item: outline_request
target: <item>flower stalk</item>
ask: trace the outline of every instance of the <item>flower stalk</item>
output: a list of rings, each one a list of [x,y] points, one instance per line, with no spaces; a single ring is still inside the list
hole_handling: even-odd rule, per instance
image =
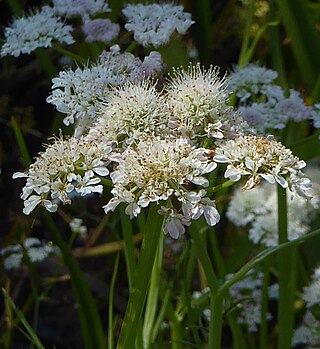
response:
[[[142,243],[139,260],[135,270],[135,274],[132,286],[132,291],[129,297],[127,308],[118,341],[117,349],[131,349],[134,345],[136,337],[136,330],[142,315],[147,296],[153,266],[159,242],[160,234],[162,234],[162,223],[163,219],[157,212],[158,208],[156,204],[152,204],[150,207],[144,233],[144,237]]]

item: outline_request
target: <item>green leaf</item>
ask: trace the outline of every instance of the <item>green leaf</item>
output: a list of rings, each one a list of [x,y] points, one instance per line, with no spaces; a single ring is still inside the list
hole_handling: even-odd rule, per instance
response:
[[[320,37],[318,32],[316,31],[311,14],[307,6],[308,2],[304,0],[275,0],[280,11],[282,20],[287,34],[289,36],[296,63],[298,66],[303,80],[313,86],[315,83],[320,72],[320,67],[319,63],[320,59]]]

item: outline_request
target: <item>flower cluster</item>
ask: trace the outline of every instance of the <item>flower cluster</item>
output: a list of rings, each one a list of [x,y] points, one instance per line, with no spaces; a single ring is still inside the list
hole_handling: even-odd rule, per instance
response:
[[[85,236],[86,235],[88,231],[87,226],[83,225],[83,220],[80,218],[73,218],[69,223],[70,229],[72,233],[75,233],[81,236]]]
[[[108,156],[112,149],[110,146],[103,143],[97,144],[82,137],[78,138],[71,137],[67,139],[56,138],[52,144],[48,145],[45,151],[39,156],[26,173],[16,172],[12,178],[27,178],[26,184],[23,189],[21,197],[24,201],[24,206],[23,213],[30,214],[38,204],[44,205],[47,210],[54,213],[58,207],[57,203],[71,204],[71,193],[74,191],[82,196],[95,192],[102,193],[103,189],[101,182],[100,176],[106,176],[110,173],[106,166],[108,160]]]
[[[160,54],[153,52],[142,61],[130,53],[120,53],[120,48],[116,45],[111,48],[109,52],[103,52],[98,63],[90,67],[82,68],[77,68],[74,72],[73,70],[61,71],[58,77],[53,78],[52,93],[47,99],[47,102],[55,105],[58,111],[68,115],[63,119],[66,125],[73,124],[77,119],[80,124],[85,124],[96,118],[96,114],[100,106],[102,101],[107,102],[110,92],[110,87],[120,85],[127,81],[137,81],[142,80],[147,77],[154,76],[160,73],[162,69],[162,60]],[[152,58],[156,61],[150,65]]]
[[[161,139],[157,137],[148,137],[141,141],[135,146],[133,145],[125,149],[123,153],[111,156],[111,160],[117,163],[116,169],[110,174],[114,187],[111,191],[113,197],[104,208],[105,212],[113,211],[120,202],[127,202],[126,213],[133,217],[137,216],[142,208],[146,207],[152,202],[159,202],[166,201],[173,195],[181,204],[183,214],[179,214],[172,208],[162,208],[161,213],[167,216],[164,230],[176,239],[184,232],[183,225],[188,225],[191,219],[198,219],[204,212],[208,225],[215,225],[219,219],[219,215],[212,200],[205,197],[206,193],[204,189],[198,191],[188,190],[188,186],[193,184],[197,186],[206,187],[209,181],[203,176],[214,170],[216,165],[212,160],[208,149],[192,147],[188,139]]]
[[[232,120],[232,110],[227,106],[228,100],[228,96],[226,82],[225,78],[220,79],[218,69],[211,67],[207,70],[202,70],[199,65],[189,67],[188,71],[179,69],[175,70],[166,88],[166,92],[169,106],[171,111],[169,123],[169,127],[177,133],[191,138],[208,136],[206,137],[223,138],[226,131],[226,124],[230,124],[230,120]],[[240,118],[237,119],[239,125]]]
[[[239,99],[241,103],[245,103],[249,99],[253,97],[267,95],[269,92],[270,86],[272,86],[273,82],[278,76],[277,72],[254,64],[248,64],[245,68],[236,67],[235,69],[230,75],[228,86],[229,92],[235,94]]]
[[[319,127],[317,122],[319,113],[316,105],[312,106],[307,106],[297,91],[290,89],[288,98],[283,89],[273,82],[277,77],[277,72],[252,64],[241,69],[237,68],[231,73],[228,85],[230,93],[235,94],[239,100],[239,112],[247,123],[256,129],[259,133],[266,134],[272,130],[279,130],[284,128],[290,119],[296,123],[306,120],[313,120],[314,127]]]
[[[72,26],[66,24],[71,17],[80,17],[82,24],[77,29],[81,29],[85,36],[85,41],[89,42],[100,41],[108,44],[118,37],[121,30],[119,23],[113,23],[110,19],[105,18],[105,14],[111,11],[106,0],[53,0],[53,6],[44,6],[30,14],[14,20],[11,26],[5,28],[5,42],[1,48],[0,56],[12,55],[16,57],[24,53],[30,53],[39,47],[51,47],[53,40],[69,45],[75,42],[71,34]],[[151,5],[135,4],[137,5],[129,4],[122,11],[128,21],[125,25],[125,29],[129,31],[133,31],[135,40],[144,46],[152,45],[157,47],[168,43],[175,29],[179,34],[185,34],[193,22],[190,14],[183,11],[183,6],[175,6],[172,4],[155,4]]]
[[[14,177],[27,177],[27,183],[22,192],[25,207],[24,212],[28,215],[40,202],[50,211],[56,211],[59,200],[64,204],[71,203],[70,194],[74,192],[84,195],[94,192],[101,193],[103,189],[100,176],[110,176],[112,199],[103,207],[106,213],[114,210],[121,203],[127,204],[125,212],[133,218],[152,202],[159,204],[159,213],[165,217],[164,231],[174,238],[180,237],[191,222],[203,215],[208,225],[213,226],[219,221],[220,217],[213,200],[205,188],[209,186],[208,175],[221,163],[228,163],[225,177],[237,182],[243,176],[250,176],[243,189],[251,189],[258,185],[262,178],[271,183],[278,183],[296,195],[309,196],[310,182],[300,170],[306,165],[275,139],[247,135],[248,129],[240,116],[229,106],[225,78],[219,78],[217,69],[211,67],[207,70],[191,65],[187,70],[179,69],[163,84],[161,92],[157,88],[157,84],[146,78],[145,73],[141,68],[147,61],[135,66],[137,59],[129,53],[121,54],[116,47],[109,52],[105,52],[100,59],[100,64],[86,69],[59,73],[61,77],[53,79],[54,90],[48,101],[56,105],[59,110],[66,113],[65,123],[78,122],[76,132],[89,118],[94,120],[87,124],[88,129],[76,133],[75,137],[64,140],[59,138],[42,153],[26,174],[16,173]]]
[[[0,54],[1,57],[8,55],[11,55],[17,57],[21,54],[29,54],[37,48],[41,47],[46,48],[52,46],[52,41],[57,41],[62,43],[71,44],[75,42],[71,34],[73,28],[69,25],[64,24],[60,17],[57,16],[54,9],[48,6],[44,6],[42,9],[34,12],[25,17],[20,18],[13,21],[12,25],[6,28],[4,33],[5,41],[1,47]]]
[[[300,170],[306,165],[304,161],[300,160],[288,149],[271,137],[259,137],[251,135],[249,136],[241,136],[233,140],[229,140],[217,147],[215,152],[214,161],[228,164],[224,176],[234,181],[238,181],[243,176],[249,176],[249,177],[242,189],[247,190],[256,187],[260,182],[263,179],[270,183],[278,183],[284,188],[289,188],[293,195],[297,195],[309,197],[308,192],[312,186],[310,180],[304,176]]]
[[[46,244],[42,243],[39,239],[35,238],[26,238],[21,244],[11,245],[7,247],[0,250],[0,255],[4,256],[4,267],[7,271],[16,268],[18,268],[21,264],[25,253],[31,262],[39,262],[43,260],[52,254],[57,254],[59,250],[51,244]]]
[[[183,12],[183,7],[167,3],[168,4],[154,4],[150,5],[136,4],[128,4],[122,11],[127,20],[125,27],[128,31],[133,31],[135,40],[142,45],[145,46],[153,45],[155,48],[168,43],[172,34],[175,30],[180,34],[184,34],[195,21],[192,21],[190,13]]]
[[[114,142],[118,144],[124,143],[125,146],[133,142],[137,142],[143,134],[162,134],[166,133],[166,119],[168,115],[168,109],[162,95],[156,90],[156,86],[146,79],[142,81],[132,82],[130,81],[116,88],[111,91],[107,102],[100,108],[99,117],[94,125],[90,129],[88,137]]]
[[[237,226],[241,227],[245,227],[249,225],[249,238],[256,244],[262,244],[269,247],[278,245],[278,221],[277,194],[275,187],[265,182],[254,190],[246,191],[236,190],[232,196],[227,209],[227,216],[230,221]],[[288,200],[288,240],[294,240],[311,230],[309,225],[312,220],[320,199],[320,191],[315,189],[314,181],[311,193],[313,199],[309,200],[303,197],[295,196],[292,200]],[[291,194],[287,191],[288,198]]]

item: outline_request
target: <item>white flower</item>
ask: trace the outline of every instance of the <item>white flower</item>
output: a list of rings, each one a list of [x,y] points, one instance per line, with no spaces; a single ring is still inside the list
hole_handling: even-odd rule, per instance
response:
[[[78,68],[74,71],[70,69],[66,71],[60,71],[59,76],[52,79],[52,94],[47,98],[47,102],[55,105],[58,111],[67,115],[64,119],[64,123],[67,125],[73,124],[76,120],[79,128],[84,128],[91,125],[92,121],[97,118],[97,114],[101,107],[103,101],[105,103],[108,101],[110,92],[112,86],[118,86],[128,81],[135,81],[142,80],[147,77],[156,75],[161,71],[162,65],[160,66],[161,56],[157,55],[157,64],[152,67],[147,62],[147,56],[143,62],[130,53],[125,53],[121,54],[119,46],[113,46],[109,52],[104,52],[100,58],[100,62],[90,67]],[[154,54],[151,51],[150,56]]]
[[[284,188],[288,187],[293,194],[308,197],[310,188],[310,180],[304,176],[300,169],[305,166],[305,162],[298,159],[290,150],[286,148],[280,143],[269,137],[246,136],[242,136],[233,140],[229,140],[217,147],[215,151],[214,161],[224,163],[228,163],[227,169],[224,176],[234,181],[238,181],[243,175],[249,175],[249,178],[243,187],[243,190],[252,189],[260,183],[261,177],[270,183],[276,182]]]
[[[169,127],[175,132],[191,138],[198,136],[206,136],[218,138],[223,138],[224,134],[223,127],[223,122],[227,121],[231,110],[227,105],[228,101],[228,94],[226,91],[226,81],[224,78],[220,79],[218,75],[218,69],[211,67],[207,70],[201,69],[200,65],[190,66],[188,71],[180,70],[175,70],[173,75],[168,83],[165,87],[169,104],[171,111],[169,123]]]
[[[207,194],[205,190],[200,190],[199,193],[193,192],[182,193],[178,193],[179,201],[183,202],[182,206],[182,210],[185,217],[195,220],[199,219],[203,214],[206,221],[209,226],[214,226],[219,222],[220,218],[219,212],[216,210],[215,202],[207,197],[202,197]]]
[[[57,14],[68,17],[76,16],[95,15],[98,13],[103,13],[111,11],[108,5],[106,0],[53,0],[54,9]]]
[[[107,176],[109,173],[107,166],[109,161],[108,157],[112,149],[108,144],[102,143],[96,143],[83,137],[79,138],[72,137],[67,139],[56,138],[36,160],[25,174],[17,173],[13,175],[13,178],[27,178],[26,184],[22,191],[21,197],[24,201],[24,214],[30,214],[38,204],[43,204],[48,211],[53,212],[57,210],[57,204],[60,200],[63,204],[71,204],[71,195],[74,189],[83,196],[95,192],[101,193],[103,188],[101,184],[97,184],[102,180],[97,176]]]
[[[235,93],[242,103],[247,101],[251,96],[255,96],[259,94],[265,95],[269,87],[278,76],[277,72],[258,66],[254,64],[250,64],[243,68],[236,67],[234,71],[230,75],[230,80],[228,84],[228,88],[231,93]]]
[[[43,197],[35,195],[30,195],[24,202],[24,206],[23,213],[27,215],[28,215],[34,210],[37,205],[42,204],[43,204],[46,209],[50,212],[54,212],[57,211],[57,205],[52,203],[51,201],[46,199]]]
[[[256,128],[258,132],[266,134],[269,130],[276,129],[283,129],[289,120],[292,120],[296,122],[300,122],[304,120],[308,120],[312,118],[312,108],[306,106],[303,100],[298,92],[294,90],[290,90],[290,95],[287,99],[282,91],[282,93],[272,94],[275,89],[280,89],[279,86],[270,87],[267,90],[268,93],[264,96],[267,100],[265,102],[253,103],[249,105],[240,107],[239,110],[243,118],[252,126]]]
[[[7,27],[4,32],[5,40],[4,44],[1,47],[0,56],[12,55],[12,56],[17,57],[21,54],[29,54],[37,48],[42,47],[46,48],[52,46],[52,41],[55,40],[62,43],[71,44],[75,42],[71,34],[72,28],[70,25],[65,25],[61,19],[55,15],[54,9],[48,6],[43,6],[41,10],[38,10],[28,16],[19,18],[14,20],[11,26]]]
[[[122,11],[127,20],[127,24],[125,24],[125,28],[129,31],[133,31],[135,40],[144,46],[152,45],[156,47],[166,44],[169,42],[171,36],[175,30],[180,34],[184,34],[194,22],[189,13],[183,12],[183,7],[167,3],[168,4],[154,4],[150,5],[136,4],[128,4]]]
[[[163,228],[165,234],[169,234],[173,239],[177,239],[185,233],[185,227],[183,226],[189,226],[191,223],[189,219],[185,217],[181,214],[176,213],[173,209],[163,207],[162,206],[160,211],[159,209],[159,214],[167,216],[166,217],[166,218]]]
[[[314,109],[311,114],[313,121],[313,126],[316,128],[320,128],[320,103],[314,105]]]
[[[166,119],[168,112],[164,98],[157,92],[154,85],[147,81],[140,82],[129,82],[113,90],[108,99],[106,105],[101,107],[100,114],[101,115],[96,124],[90,131],[95,133],[99,132],[110,139],[119,143],[124,142],[129,144],[140,139],[142,134],[150,133],[149,134],[165,132]]]
[[[162,139],[158,137],[151,136],[142,139],[137,144],[133,143],[122,152],[111,156],[111,160],[117,163],[110,177],[114,184],[112,192],[114,196],[104,208],[106,212],[113,211],[120,202],[126,202],[131,206],[127,210],[131,217],[135,216],[139,213],[141,208],[146,207],[152,202],[159,202],[163,200],[167,200],[173,195],[185,204],[189,202],[194,207],[190,210],[194,210],[192,219],[198,219],[203,213],[209,225],[215,225],[220,218],[213,201],[203,197],[206,193],[204,190],[199,194],[186,188],[190,182],[196,185],[207,185],[207,180],[204,175],[214,170],[216,166],[211,162],[210,153],[207,149],[193,148],[187,139]],[[170,234],[176,236],[178,231],[182,231],[185,224],[180,216],[172,213],[176,211],[171,211],[165,229],[172,231],[176,228],[175,233]],[[189,222],[192,217],[188,210],[184,208],[184,219]]]

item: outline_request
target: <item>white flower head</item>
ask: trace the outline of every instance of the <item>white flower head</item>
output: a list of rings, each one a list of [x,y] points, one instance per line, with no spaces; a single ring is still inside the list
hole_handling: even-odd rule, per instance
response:
[[[150,5],[136,4],[128,4],[122,11],[127,20],[125,27],[128,31],[134,32],[134,39],[139,43],[145,46],[153,45],[155,48],[168,43],[173,32],[176,31],[180,34],[184,34],[194,22],[191,18],[191,14],[184,12],[182,6],[175,6],[172,4],[166,3],[168,4],[154,4]]]
[[[179,200],[185,203],[188,201],[194,205],[193,209],[192,218],[186,209],[183,215],[188,222],[191,219],[197,219],[202,213],[206,217],[208,224],[212,225],[216,224],[219,219],[219,215],[215,207],[214,202],[204,197],[205,191],[198,193],[189,191],[187,185],[191,184],[199,186],[207,186],[208,182],[205,175],[215,169],[216,165],[211,161],[210,153],[207,149],[196,148],[192,147],[188,140],[183,138],[173,139],[162,139],[158,137],[151,136],[140,140],[138,144],[133,143],[122,152],[110,157],[111,160],[117,163],[114,170],[110,175],[115,187],[111,192],[114,196],[104,208],[106,212],[114,210],[117,205],[121,202],[126,202],[135,210],[129,215],[134,216],[139,213],[140,208],[146,207],[152,202],[159,202],[163,200],[167,200],[174,194]],[[173,224],[178,230],[182,229],[176,217],[171,215],[171,219],[167,222],[173,229]]]
[[[243,68],[236,67],[230,75],[230,79],[228,85],[228,89],[230,93],[234,93],[239,98],[241,103],[245,103],[249,98],[254,97],[260,95],[264,95],[267,93],[270,86],[277,77],[278,76],[277,72],[259,66],[255,64],[250,64]]]
[[[219,78],[219,69],[211,67],[207,70],[201,68],[199,64],[194,66],[189,66],[188,70],[179,69],[175,70],[165,88],[166,90],[168,101],[171,111],[169,123],[169,127],[183,135],[193,138],[196,136],[207,136],[217,138],[223,138],[223,122],[226,121],[232,110],[227,106],[228,100],[228,94],[226,90],[226,82],[225,78]]]
[[[314,348],[318,348],[320,343],[320,321],[315,318],[311,311],[307,311],[304,317],[303,322],[294,332],[292,340],[292,345],[295,346],[299,344],[304,344],[310,349]]]
[[[56,16],[54,9],[48,6],[44,6],[40,9],[28,15],[14,20],[11,26],[7,27],[4,32],[5,40],[4,44],[1,46],[0,55],[2,57],[7,55],[11,55],[17,57],[21,54],[29,54],[37,48],[41,47],[46,48],[52,46],[52,41],[57,41],[62,43],[71,44],[75,42],[71,34],[73,28],[69,25],[64,24],[60,17]]]
[[[83,220],[80,218],[73,218],[69,223],[70,228],[72,233],[76,233],[80,235],[86,235],[88,230],[87,228],[88,227],[83,224]]]
[[[242,136],[235,139],[229,140],[219,146],[215,152],[214,161],[228,164],[224,177],[229,178],[233,181],[238,181],[243,176],[250,176],[242,189],[247,190],[256,187],[260,182],[263,179],[272,184],[277,183],[284,188],[289,188],[292,193],[302,196],[309,197],[310,184],[310,180],[304,176],[300,169],[305,166],[305,162],[300,160],[288,149],[281,144],[270,137],[251,136]]]
[[[95,192],[102,193],[102,188],[100,176],[105,176],[109,174],[108,166],[108,157],[113,148],[107,144],[101,143],[97,144],[82,137],[78,138],[71,137],[67,139],[55,138],[53,143],[47,146],[46,150],[40,155],[25,174],[15,173],[12,178],[26,178],[26,184],[23,188],[21,197],[24,201],[24,208],[23,212],[28,215],[41,203],[48,211],[53,212],[57,210],[57,203],[71,204],[71,194],[74,190],[83,196]]]
[[[106,104],[101,106],[99,113],[100,117],[97,121],[96,125],[92,128],[90,132],[99,132],[114,141],[119,143],[123,141],[128,144],[132,142],[137,141],[141,138],[141,134],[151,134],[165,132],[166,119],[168,114],[164,98],[156,91],[155,86],[147,80],[139,82],[128,82],[112,91]]]
[[[47,102],[55,105],[58,111],[68,115],[63,119],[66,126],[77,122],[77,126],[90,126],[93,120],[97,118],[97,113],[101,106],[102,102],[107,103],[112,87],[118,86],[128,81],[139,81],[151,76],[155,76],[161,72],[163,66],[161,56],[156,53],[156,63],[152,66],[147,62],[148,56],[142,61],[130,53],[120,53],[120,49],[116,44],[107,52],[103,52],[98,63],[90,67],[78,68],[74,70],[59,71],[59,76],[52,79],[52,94],[47,98]],[[150,57],[155,55],[151,51]]]

